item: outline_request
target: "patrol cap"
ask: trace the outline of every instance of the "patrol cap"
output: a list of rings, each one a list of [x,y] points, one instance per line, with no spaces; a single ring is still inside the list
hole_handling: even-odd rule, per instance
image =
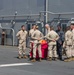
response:
[[[71,21],[71,25],[74,25],[74,21]]]

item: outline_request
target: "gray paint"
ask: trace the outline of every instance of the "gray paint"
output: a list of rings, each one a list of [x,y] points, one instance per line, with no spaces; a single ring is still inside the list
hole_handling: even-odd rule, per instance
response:
[[[34,63],[33,64],[30,60],[29,62],[29,59],[20,59],[22,60],[17,59],[18,53],[18,48],[17,47],[13,47],[9,46],[11,47],[7,46],[0,46],[0,65],[7,64],[22,63],[30,63],[33,65],[27,66],[28,65],[24,66],[26,65],[21,66],[17,66],[11,67],[12,66],[8,67],[5,67],[1,68],[0,66],[0,75],[74,75],[74,61],[68,62],[61,61],[57,60],[58,61],[53,61],[49,62],[51,61],[42,60],[42,62],[38,62],[38,61]],[[28,48],[26,51],[27,56],[28,55],[30,50]],[[62,57],[65,58],[65,57],[66,56]]]
[[[17,15],[32,14],[39,14],[40,11],[44,11],[44,0],[0,0],[0,16],[3,15],[15,15],[16,10],[17,11]],[[74,12],[74,0],[55,0],[57,1],[53,0],[49,0],[48,4],[49,6],[48,7],[49,9],[48,10],[52,12],[58,13],[63,12]],[[9,31],[6,31],[7,36],[5,44],[10,45],[12,45],[12,32],[8,30]],[[20,28],[22,24],[25,24],[25,22],[17,23],[19,22],[17,22],[14,27],[15,33],[16,34]],[[60,18],[70,18],[74,17],[74,15],[61,15]],[[54,18],[58,18],[58,15],[53,15],[49,14],[49,17],[48,17],[50,21]],[[11,23],[5,24],[7,23],[3,23],[2,26],[6,27],[4,26],[8,27],[6,26],[11,27],[12,27],[12,24]],[[17,39],[15,34],[15,45],[17,45]],[[0,30],[0,35],[1,33],[1,28]],[[0,44],[1,42],[1,37],[0,39]],[[13,17],[12,20],[14,19]]]
[[[74,0],[55,0],[57,1],[53,0],[49,0],[49,10],[52,12],[74,12]]]
[[[39,11],[43,11],[44,9],[44,0],[0,0],[0,15],[11,15],[15,13],[16,10],[18,13],[19,14],[24,14],[29,13],[29,14],[33,13],[34,14],[39,13]],[[54,12],[74,12],[74,0],[55,0],[57,1],[53,0],[49,0],[49,4],[48,2],[49,6],[49,11]]]

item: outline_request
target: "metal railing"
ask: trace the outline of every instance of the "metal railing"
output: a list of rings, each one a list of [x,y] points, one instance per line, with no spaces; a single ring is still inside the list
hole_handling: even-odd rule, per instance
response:
[[[35,16],[39,16],[39,14],[26,14],[22,15],[1,15],[0,18],[4,17],[2,18],[9,17],[16,17],[14,16],[19,17],[27,17],[32,16],[30,17]]]
[[[40,13],[48,13],[54,15],[67,15],[74,14],[74,12],[68,12],[56,13],[48,11],[40,11]]]
[[[48,11],[40,11],[41,16],[46,16],[46,18],[47,22],[53,20],[54,18],[58,18],[59,21],[61,19],[59,18],[64,18],[69,19],[74,18],[74,12],[68,12],[56,13]],[[45,15],[46,12],[48,16]]]
[[[17,41],[16,40],[15,35],[17,31],[16,29],[15,31],[15,24],[16,26],[18,22],[19,23],[23,24],[24,23],[29,23],[33,22],[34,25],[34,21],[35,22],[40,20],[40,14],[24,14],[22,15],[1,15],[0,18],[0,27],[3,31],[3,29],[7,30],[11,30],[12,32],[12,45],[14,46],[15,45]],[[9,27],[6,27],[5,23],[8,23]],[[4,23],[4,24],[3,25],[3,23]],[[18,24],[18,25],[19,25],[20,24]],[[13,28],[13,26],[14,26],[14,27]],[[19,28],[18,27],[18,29],[19,29]],[[16,41],[16,42],[15,43],[15,41]]]

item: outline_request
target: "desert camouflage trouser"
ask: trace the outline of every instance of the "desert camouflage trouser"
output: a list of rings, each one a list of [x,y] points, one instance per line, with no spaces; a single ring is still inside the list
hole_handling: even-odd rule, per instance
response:
[[[19,50],[19,53],[20,55],[25,54],[26,46],[26,42],[21,42],[23,43],[19,43],[19,48],[18,46]]]
[[[57,57],[57,52],[56,45],[49,45],[48,48],[48,57]]]

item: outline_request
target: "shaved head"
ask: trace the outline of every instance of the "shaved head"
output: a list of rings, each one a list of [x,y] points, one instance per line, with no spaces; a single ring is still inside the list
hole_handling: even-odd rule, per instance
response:
[[[49,24],[46,24],[45,27],[50,27]]]
[[[46,24],[45,27],[47,30],[51,28],[50,27],[49,24]]]

